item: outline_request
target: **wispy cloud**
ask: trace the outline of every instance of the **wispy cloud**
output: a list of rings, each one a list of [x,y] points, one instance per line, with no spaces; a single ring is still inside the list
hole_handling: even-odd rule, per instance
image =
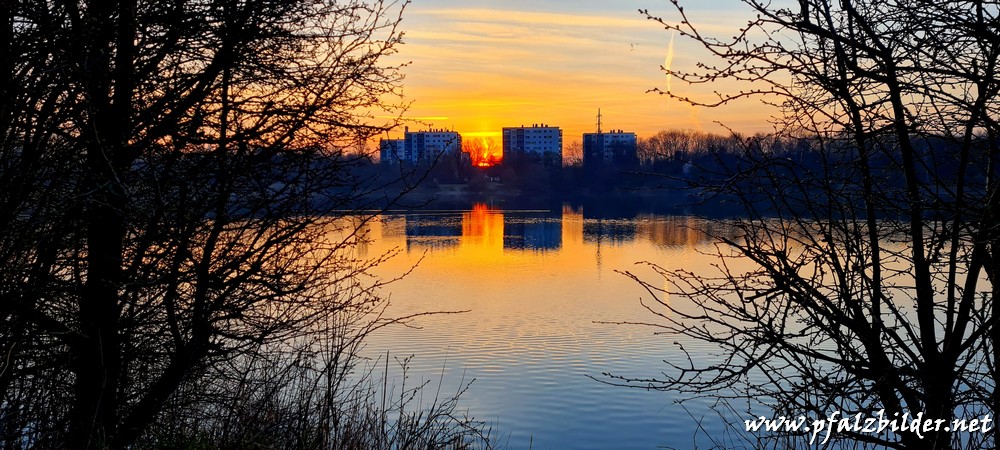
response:
[[[450,126],[464,133],[495,134],[501,127],[541,122],[562,126],[568,139],[592,128],[598,106],[603,109],[609,126],[650,134],[666,127],[690,128],[695,122],[684,108],[668,107],[667,98],[645,92],[654,87],[674,88],[672,76],[665,79],[661,67],[681,70],[694,67],[704,53],[684,39],[679,39],[636,12],[638,0],[620,0],[613,3],[594,0],[582,0],[570,6],[553,0],[507,0],[502,7],[465,7],[457,0],[426,0],[413,6],[405,22],[406,42],[398,56],[413,63],[407,67],[403,93],[413,102],[408,114],[429,122],[441,122],[444,115]],[[733,15],[721,10],[712,13],[726,21]],[[502,4],[498,1],[482,1],[481,5]]]
[[[623,14],[612,16],[605,14],[582,14],[560,13],[484,8],[442,8],[422,11],[418,11],[417,15],[432,17],[436,20],[501,23],[556,27],[632,28],[643,23],[644,19],[637,14]]]
[[[672,91],[671,81],[672,75],[670,72],[672,66],[674,55],[674,46],[675,32],[671,32],[671,35],[663,67],[667,72],[666,76],[667,78],[667,82],[666,84],[668,93]]]
[[[418,117],[406,116],[402,117],[386,115],[379,115],[375,118],[399,119],[403,120],[420,121],[428,121],[432,120],[439,121],[449,120],[449,117],[445,116],[434,116]]]

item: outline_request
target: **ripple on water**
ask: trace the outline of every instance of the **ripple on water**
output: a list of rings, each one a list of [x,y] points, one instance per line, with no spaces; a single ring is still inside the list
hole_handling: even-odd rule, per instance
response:
[[[696,248],[665,245],[669,233],[659,231],[657,241],[639,239],[636,221],[544,218],[505,213],[499,221],[494,214],[481,223],[467,223],[471,216],[422,216],[397,229],[425,234],[408,242],[434,242],[433,233],[450,233],[444,245],[407,253],[397,267],[405,267],[425,255],[420,267],[407,278],[390,286],[396,315],[429,310],[470,311],[462,314],[423,317],[415,322],[421,329],[391,327],[380,330],[368,341],[368,355],[415,355],[409,366],[411,380],[441,380],[442,392],[455,392],[463,381],[475,380],[461,400],[472,416],[493,423],[498,433],[509,436],[509,448],[557,448],[594,449],[623,448],[690,447],[700,419],[708,430],[717,430],[722,422],[703,401],[691,400],[679,405],[680,396],[663,392],[609,386],[605,372],[634,377],[660,377],[667,367],[663,360],[682,361],[676,336],[657,336],[651,327],[603,324],[594,322],[653,321],[657,319],[638,302],[645,293],[637,284],[613,270],[633,270],[636,260],[674,261],[692,270],[709,263],[697,261]],[[543,249],[529,248],[558,231],[558,245]],[[375,245],[405,246],[407,237],[397,235]],[[711,349],[685,342],[685,347],[699,358]],[[492,226],[501,226],[501,239],[494,239]],[[512,229],[524,235],[518,239],[506,239]],[[611,238],[602,240],[599,233],[610,233]],[[641,226],[652,228],[647,217]]]

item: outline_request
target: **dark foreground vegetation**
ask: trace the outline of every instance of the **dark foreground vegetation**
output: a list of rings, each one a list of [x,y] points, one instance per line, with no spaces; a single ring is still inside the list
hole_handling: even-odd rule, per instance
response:
[[[372,200],[380,182],[354,173],[358,161],[343,152],[396,124],[375,122],[358,111],[400,112],[391,102],[402,76],[383,60],[401,43],[400,18],[406,2],[221,1],[127,2],[98,1],[56,2],[25,0],[4,3],[0,55],[0,447],[7,449],[238,448],[334,449],[490,447],[482,426],[461,414],[456,394],[418,402],[421,387],[380,379],[388,362],[359,359],[364,338],[375,329],[414,318],[388,318],[381,288],[387,281],[372,276],[370,270],[392,254],[362,256],[357,249],[367,238],[364,224],[395,199]]]
[[[668,91],[670,97],[704,107],[721,106],[752,97],[779,108],[774,120],[779,137],[807,136],[808,151],[771,151],[750,139],[729,163],[715,164],[718,174],[696,182],[700,190],[734,200],[743,212],[725,221],[728,232],[715,234],[718,263],[714,269],[695,272],[650,263],[663,277],[640,281],[647,289],[651,323],[666,335],[679,334],[718,350],[718,358],[681,358],[656,379],[612,378],[608,380],[646,389],[657,388],[717,399],[737,425],[756,416],[824,419],[835,413],[852,418],[920,416],[926,427],[876,431],[838,426],[828,443],[810,443],[810,434],[786,429],[763,433],[740,446],[759,448],[812,448],[975,449],[996,447],[996,427],[969,432],[954,426],[955,420],[996,419],[1000,404],[996,383],[1000,372],[1000,182],[1000,87],[997,64],[1000,53],[1000,10],[993,2],[863,1],[804,0],[785,5],[746,0],[747,25],[717,38],[700,25],[695,9],[675,0],[671,18],[646,17],[699,48],[705,56],[698,69],[669,70],[675,86],[728,81],[739,87],[696,99]]]

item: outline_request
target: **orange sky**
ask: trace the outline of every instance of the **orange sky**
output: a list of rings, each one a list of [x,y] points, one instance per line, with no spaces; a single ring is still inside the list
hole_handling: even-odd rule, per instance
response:
[[[766,112],[758,101],[716,110],[697,109],[646,91],[652,88],[667,88],[668,81],[661,69],[672,49],[674,67],[696,68],[698,49],[678,38],[671,46],[671,34],[636,11],[645,8],[671,18],[665,2],[646,0],[560,2],[554,0],[502,1],[415,0],[404,13],[405,42],[396,58],[411,63],[405,70],[403,93],[412,104],[406,117],[425,118],[423,125],[411,124],[410,129],[431,127],[457,130],[465,137],[499,136],[502,127],[541,124],[562,127],[565,145],[581,140],[581,133],[595,131],[598,108],[602,111],[604,129],[625,129],[644,137],[664,129],[688,129],[713,132],[725,131],[714,121],[720,121],[737,130],[751,132],[769,129]],[[707,29],[728,34],[743,21],[741,12],[722,9],[711,0],[690,7],[689,15],[703,19]],[[670,86],[675,92],[694,97],[708,95],[719,86],[694,88],[672,81]]]

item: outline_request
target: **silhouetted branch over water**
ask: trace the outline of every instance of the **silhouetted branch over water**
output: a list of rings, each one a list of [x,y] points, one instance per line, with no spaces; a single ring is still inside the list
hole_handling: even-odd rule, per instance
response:
[[[366,226],[374,218],[368,194],[379,189],[378,180],[356,176],[350,151],[396,123],[375,121],[375,112],[399,113],[400,67],[385,62],[401,43],[400,16],[408,1],[182,1],[170,2],[10,2],[4,10],[0,82],[0,378],[0,441],[5,448],[117,448],[256,444],[277,447],[324,448],[417,444],[465,446],[482,437],[472,421],[452,416],[454,403],[443,400],[431,414],[398,402],[398,428],[392,428],[387,410],[375,411],[354,358],[361,338],[386,322],[380,281],[368,273],[392,254],[361,256],[355,250],[369,238]],[[220,429],[243,435],[219,435]]]
[[[665,280],[639,280],[651,292],[650,311],[660,317],[653,325],[710,343],[723,350],[718,360],[676,361],[662,380],[612,378],[625,384],[675,390],[730,399],[730,405],[762,404],[776,416],[824,418],[834,410],[849,416],[923,414],[923,419],[951,424],[953,420],[996,415],[1000,405],[995,388],[1000,352],[1000,330],[996,319],[1000,306],[997,221],[998,91],[996,64],[1000,51],[997,5],[983,3],[804,1],[793,10],[751,0],[744,2],[755,18],[728,38],[709,37],[675,0],[677,22],[649,16],[717,59],[700,63],[697,71],[667,68],[673,79],[689,83],[737,82],[714,98],[686,98],[672,91],[660,93],[695,105],[715,107],[753,97],[780,107],[775,136],[745,139],[740,150],[708,166],[720,170],[712,176],[693,180],[700,191],[720,194],[741,206],[742,215],[724,222],[737,232],[718,236],[718,271],[697,273],[659,269]],[[902,448],[979,448],[995,446],[994,433],[961,433],[943,426],[915,432],[871,433],[847,430],[832,437],[841,447]],[[758,446],[806,447],[808,434],[775,432],[761,435]],[[805,147],[772,152],[766,139],[797,139]],[[692,303],[658,302],[662,290]],[[745,414],[771,414],[758,408]]]

